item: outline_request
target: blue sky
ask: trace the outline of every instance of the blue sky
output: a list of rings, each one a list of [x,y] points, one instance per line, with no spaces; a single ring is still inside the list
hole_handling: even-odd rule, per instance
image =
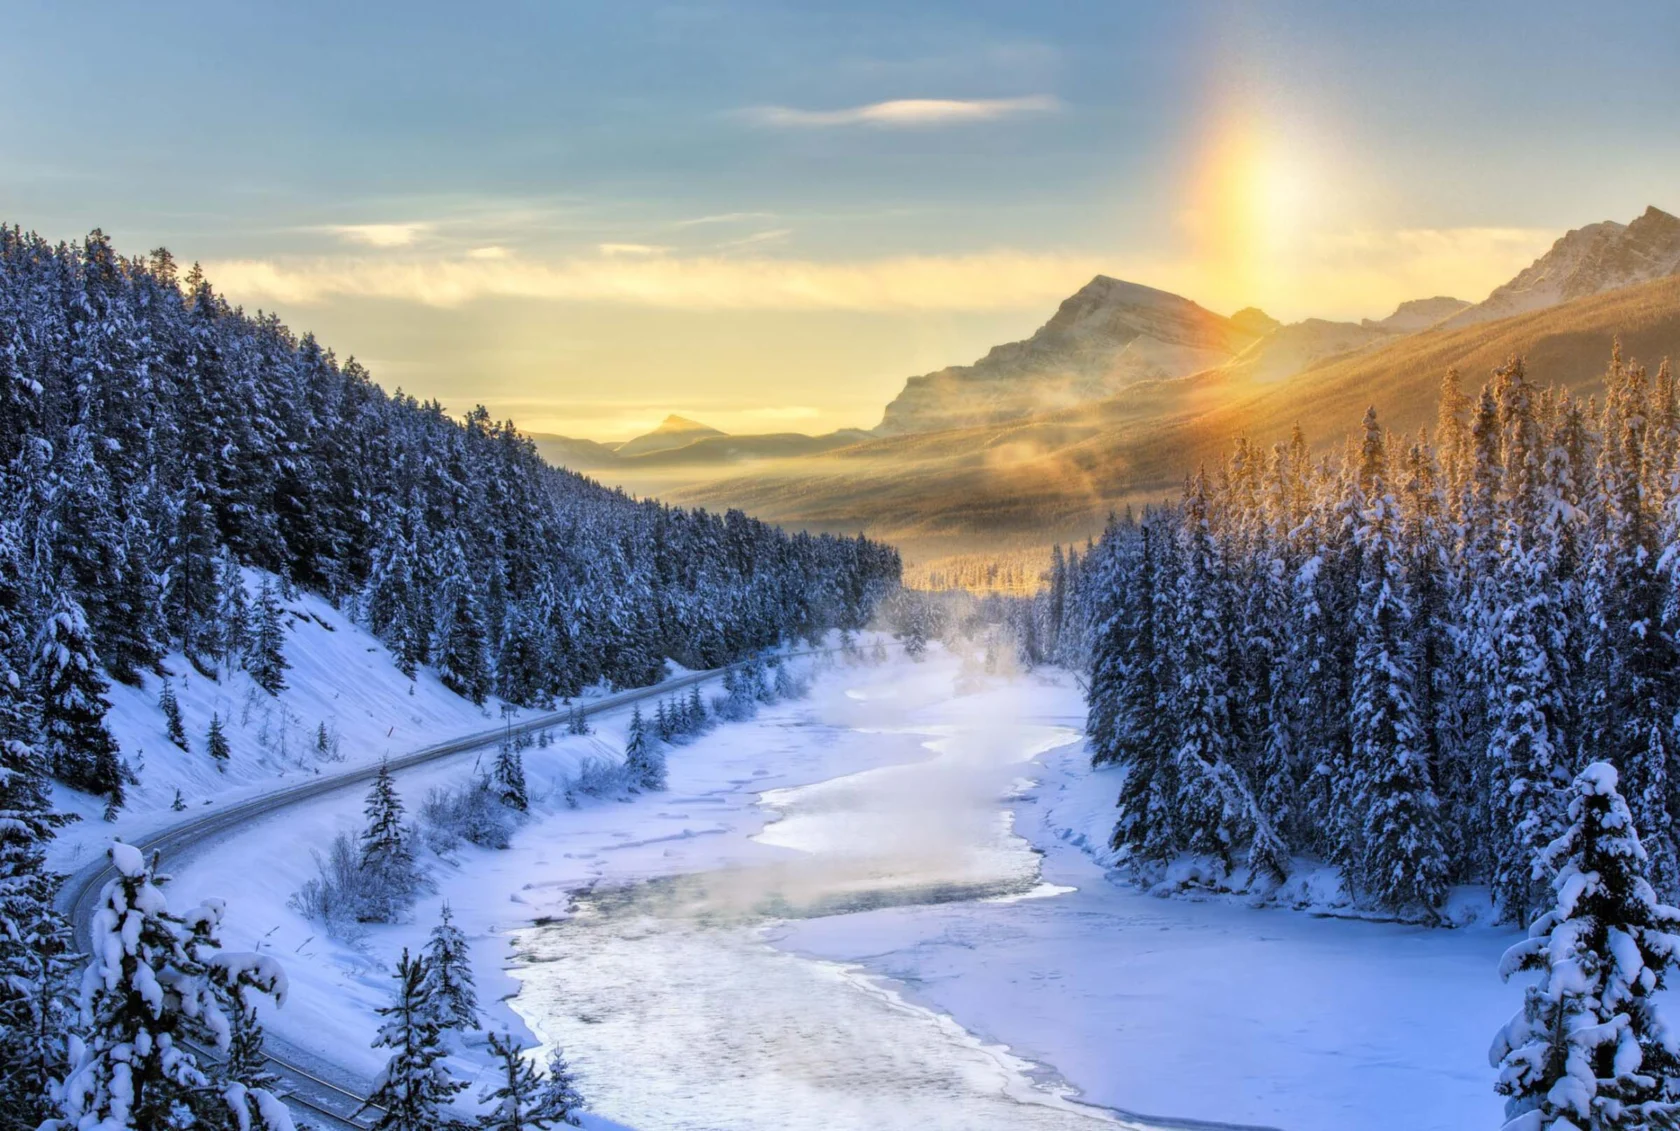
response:
[[[183,260],[203,260],[232,299],[269,308],[367,362],[381,379],[463,409],[478,400],[539,430],[623,436],[673,410],[737,430],[869,425],[907,374],[972,359],[992,343],[1025,334],[1097,270],[1176,290],[1223,312],[1254,302],[1281,317],[1380,315],[1400,299],[1442,292],[1478,298],[1571,226],[1680,204],[1680,148],[1672,119],[1680,87],[1680,4],[788,4],[8,4],[0,105],[7,126],[0,217],[66,239],[99,225],[131,252],[166,243]]]

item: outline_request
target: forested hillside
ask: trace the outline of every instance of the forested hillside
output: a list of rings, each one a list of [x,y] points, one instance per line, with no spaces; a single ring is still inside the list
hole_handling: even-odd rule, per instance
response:
[[[879,594],[898,583],[899,558],[893,549],[860,539],[786,534],[737,512],[717,515],[640,502],[542,462],[529,440],[479,407],[457,422],[440,405],[382,391],[365,370],[268,316],[231,308],[196,268],[181,277],[167,251],[127,260],[98,231],[68,247],[13,228],[0,230],[0,605],[12,730],[2,737],[35,746],[61,780],[119,800],[125,771],[102,725],[104,678],[130,682],[177,649],[213,678],[217,665],[242,664],[270,692],[284,685],[276,595],[265,590],[248,603],[237,567],[253,566],[330,599],[376,632],[406,672],[432,664],[451,688],[479,703],[492,692],[521,705],[549,702],[599,681],[634,686],[657,678],[664,658],[708,667],[789,638],[863,624]]]
[[[1551,900],[1550,876],[1536,854],[1564,830],[1567,786],[1589,762],[1610,761],[1618,770],[1660,894],[1680,891],[1680,767],[1675,764],[1680,683],[1680,402],[1668,364],[1653,377],[1617,352],[1606,371],[1603,404],[1537,386],[1517,359],[1501,367],[1477,396],[1467,398],[1449,373],[1433,434],[1389,435],[1372,410],[1339,459],[1314,459],[1302,434],[1269,448],[1240,443],[1226,466],[1196,473],[1178,504],[1114,521],[1092,554],[1056,570],[1055,586],[1039,600],[1041,631],[1068,656],[1090,647],[1090,740],[1095,759],[1127,766],[1113,842],[1147,878],[1190,856],[1216,861],[1218,875],[1282,879],[1303,857],[1332,862],[1361,903],[1411,916],[1431,916],[1453,883],[1488,882],[1504,919],[1523,924]]]

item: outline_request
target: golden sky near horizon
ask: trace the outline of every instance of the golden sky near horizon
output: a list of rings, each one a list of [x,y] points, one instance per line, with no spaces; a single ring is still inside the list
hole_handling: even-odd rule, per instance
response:
[[[858,0],[841,8],[726,0],[701,6],[636,0],[608,6],[532,6],[479,13],[421,0],[396,24],[368,9],[301,0],[302,13],[243,6],[106,8],[101,35],[126,48],[96,70],[83,66],[79,17],[56,5],[18,11],[11,34],[35,47],[0,70],[0,106],[15,129],[0,181],[5,220],[67,240],[100,226],[130,255],[164,244],[184,263],[199,261],[232,302],[267,309],[367,365],[377,380],[463,412],[477,402],[533,431],[625,439],[675,412],[733,432],[872,426],[908,376],[978,359],[993,345],[1027,336],[1098,272],[1178,293],[1225,315],[1252,304],[1281,319],[1383,317],[1403,300],[1446,294],[1479,301],[1573,227],[1676,204],[1680,151],[1670,139],[1680,6],[1610,0],[1589,9],[1543,0],[1394,8],[1316,1],[1034,5]],[[192,112],[160,114],[144,90],[164,57]]]

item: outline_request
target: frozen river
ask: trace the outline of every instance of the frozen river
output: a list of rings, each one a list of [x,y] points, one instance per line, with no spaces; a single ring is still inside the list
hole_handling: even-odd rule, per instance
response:
[[[786,953],[766,941],[767,927],[817,917],[850,917],[885,908],[1021,900],[1056,893],[1040,882],[1038,853],[1012,830],[1007,800],[1034,757],[1075,737],[1066,727],[978,715],[961,723],[914,727],[881,725],[882,711],[858,691],[805,725],[833,730],[820,741],[865,747],[889,742],[915,752],[912,760],[762,793],[758,802],[770,822],[755,837],[758,859],[715,869],[619,883],[607,879],[576,896],[570,918],[526,929],[515,941],[521,990],[513,1005],[546,1039],[558,1042],[586,1074],[594,1110],[642,1129],[775,1131],[863,1129],[1032,1129],[1142,1126],[1078,1103],[1054,1075],[970,1034],[943,1014],[905,999],[892,984],[852,965]]]

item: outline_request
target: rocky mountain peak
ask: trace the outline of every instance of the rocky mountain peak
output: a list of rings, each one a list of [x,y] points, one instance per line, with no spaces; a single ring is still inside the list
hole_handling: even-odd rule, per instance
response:
[[[1446,326],[1455,327],[1509,316],[1680,273],[1680,219],[1652,206],[1627,225],[1608,220],[1572,230],[1556,241],[1550,250],[1508,282],[1495,289],[1485,301],[1457,315]]]

